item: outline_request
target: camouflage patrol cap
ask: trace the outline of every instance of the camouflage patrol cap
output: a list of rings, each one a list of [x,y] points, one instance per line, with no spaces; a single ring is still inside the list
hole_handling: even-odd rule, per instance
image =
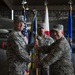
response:
[[[22,15],[18,16],[20,15],[15,15],[14,22],[24,22],[24,16]]]
[[[42,23],[38,23],[37,26],[37,28],[44,28],[44,24]]]
[[[54,25],[52,29],[53,30],[57,31],[62,30],[63,32],[63,25],[59,24],[58,25]]]

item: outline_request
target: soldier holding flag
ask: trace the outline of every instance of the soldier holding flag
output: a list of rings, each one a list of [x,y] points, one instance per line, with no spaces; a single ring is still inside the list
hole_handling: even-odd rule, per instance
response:
[[[68,42],[64,36],[63,33],[63,25],[59,24],[58,25],[54,25],[52,29],[52,35],[53,37],[56,41],[52,44],[48,46],[46,46],[36,47],[37,50],[41,53],[47,53],[47,56],[43,59],[39,61],[35,61],[35,62],[39,63],[35,65],[41,66],[41,64],[44,68],[48,68],[46,67],[50,65],[50,75],[74,75],[74,70],[72,62],[70,58],[70,47]]]
[[[15,16],[14,21],[14,27],[13,31],[9,34],[9,36],[7,40],[7,56],[8,70],[8,74],[11,75],[24,75],[25,72],[28,66],[28,62],[29,63],[33,61],[29,55],[27,51],[30,50],[31,50],[32,46],[33,48],[34,43],[33,42],[30,46],[30,44],[26,44],[26,42],[22,33],[20,32],[23,30],[24,26],[24,16],[22,15],[20,16]]]

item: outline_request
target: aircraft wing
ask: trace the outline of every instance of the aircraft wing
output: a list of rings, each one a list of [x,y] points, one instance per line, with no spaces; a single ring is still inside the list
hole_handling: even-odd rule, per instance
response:
[[[13,20],[6,18],[0,18],[0,29],[4,29],[11,30],[13,29]]]

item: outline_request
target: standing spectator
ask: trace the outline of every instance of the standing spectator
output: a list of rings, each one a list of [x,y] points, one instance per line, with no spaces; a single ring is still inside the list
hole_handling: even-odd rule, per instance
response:
[[[27,45],[23,35],[22,35],[21,31],[23,30],[24,26],[24,16],[20,15],[22,16],[15,16],[14,21],[14,30],[10,33],[8,38],[7,41],[7,55],[8,69],[8,74],[11,75],[24,75],[25,72],[27,68],[29,62],[31,62],[31,58],[28,54],[27,50],[29,50],[30,46],[31,48],[33,44],[31,45]]]
[[[43,24],[44,23],[38,23],[37,27],[37,31],[38,37],[37,35],[38,45],[39,47],[44,46],[51,45],[54,41],[51,37],[46,35],[45,32],[44,26],[45,27]],[[49,75],[49,65],[47,69],[45,69],[42,67],[39,68],[40,72],[39,71],[40,75]],[[41,60],[47,56],[47,54],[45,54],[39,53],[39,59]],[[45,70],[45,71],[44,72],[44,70]]]
[[[53,37],[56,41],[52,44],[48,46],[36,47],[37,50],[42,53],[47,53],[47,55],[43,60],[37,61],[36,65],[41,66],[41,64],[44,68],[48,68],[46,67],[50,65],[50,75],[74,75],[74,70],[72,62],[70,58],[70,54],[71,56],[70,51],[70,47],[68,42],[64,36],[63,33],[63,25],[59,24],[54,26],[53,25],[52,31],[53,32],[51,32]]]

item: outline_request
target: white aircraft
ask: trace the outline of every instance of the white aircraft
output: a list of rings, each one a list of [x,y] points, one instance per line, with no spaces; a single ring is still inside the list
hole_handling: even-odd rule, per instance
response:
[[[11,30],[13,29],[13,20],[6,18],[1,17],[0,20],[0,29],[4,29]],[[29,31],[31,23],[31,22],[27,22],[27,28]]]
[[[1,17],[0,20],[0,29],[4,29],[11,30],[13,29],[13,20],[6,18]]]

